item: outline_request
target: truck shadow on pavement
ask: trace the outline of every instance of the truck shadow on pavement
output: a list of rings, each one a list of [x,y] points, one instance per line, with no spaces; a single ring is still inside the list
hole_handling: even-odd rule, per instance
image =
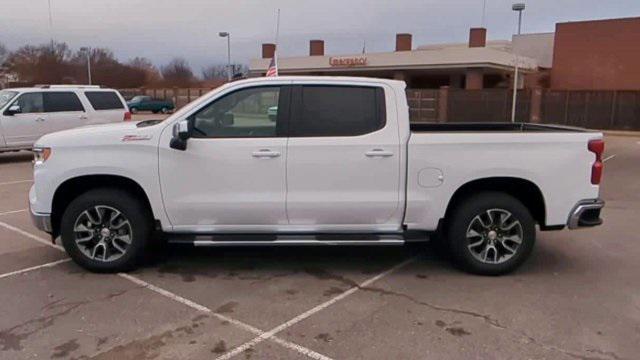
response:
[[[167,245],[149,257],[143,267],[144,270],[156,271],[160,276],[172,274],[181,276],[183,281],[188,282],[195,281],[196,277],[215,278],[237,278],[241,280],[265,280],[269,278],[291,275],[298,273],[306,273],[317,277],[330,276],[334,273],[349,273],[376,274],[416,255],[416,250],[402,247],[392,248],[360,247],[322,247],[318,248],[304,247],[257,247],[197,248],[181,245]],[[421,248],[420,257],[428,256]],[[441,267],[447,267],[448,263],[442,262]]]
[[[454,275],[474,277],[452,266],[447,256],[437,249],[434,244],[413,244],[401,247],[259,247],[195,248],[183,245],[167,245],[153,252],[141,267],[141,271],[157,272],[158,276],[171,275],[180,276],[184,282],[194,282],[197,277],[212,278],[228,278],[235,277],[246,280],[262,280],[274,277],[305,273],[321,278],[337,274],[377,274],[415,256],[415,261],[410,265],[411,270],[423,276],[431,276],[428,274]],[[529,260],[512,275],[537,275],[544,274],[553,275],[564,271],[579,272],[581,265],[572,260],[569,256],[550,248],[545,243],[539,242]]]
[[[17,152],[0,153],[0,164],[8,164],[15,163],[30,162],[33,158],[33,154],[29,151],[21,151]]]

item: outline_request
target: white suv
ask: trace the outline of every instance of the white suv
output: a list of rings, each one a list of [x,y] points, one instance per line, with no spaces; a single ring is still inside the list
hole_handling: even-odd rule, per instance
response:
[[[97,86],[58,85],[45,85],[40,87],[7,89],[0,91],[0,152],[27,149],[31,149],[36,140],[46,134],[62,130],[88,125],[119,122],[131,119],[131,115],[123,98],[116,90],[101,88]]]

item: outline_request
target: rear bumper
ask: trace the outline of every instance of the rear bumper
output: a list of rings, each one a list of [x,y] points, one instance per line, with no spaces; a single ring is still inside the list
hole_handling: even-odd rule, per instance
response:
[[[591,227],[600,225],[604,222],[600,217],[600,213],[605,204],[604,200],[598,199],[591,199],[587,200],[583,200],[577,203],[571,212],[567,223],[568,229],[575,229],[583,227]]]

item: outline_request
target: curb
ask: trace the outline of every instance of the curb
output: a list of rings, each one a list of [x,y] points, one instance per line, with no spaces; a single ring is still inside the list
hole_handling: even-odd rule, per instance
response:
[[[633,131],[613,130],[599,130],[602,132],[606,135],[611,136],[623,136],[636,137],[640,137],[640,131]]]

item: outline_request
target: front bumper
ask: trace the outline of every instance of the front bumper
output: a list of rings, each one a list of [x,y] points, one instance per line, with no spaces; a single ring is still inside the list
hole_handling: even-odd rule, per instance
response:
[[[48,233],[52,233],[53,231],[50,214],[43,214],[34,212],[30,204],[29,210],[31,217],[32,223],[40,230]]]
[[[568,229],[575,229],[583,227],[591,227],[600,225],[604,222],[600,217],[600,213],[605,204],[604,200],[598,199],[592,199],[588,200],[583,200],[577,203],[571,212],[567,223]]]

